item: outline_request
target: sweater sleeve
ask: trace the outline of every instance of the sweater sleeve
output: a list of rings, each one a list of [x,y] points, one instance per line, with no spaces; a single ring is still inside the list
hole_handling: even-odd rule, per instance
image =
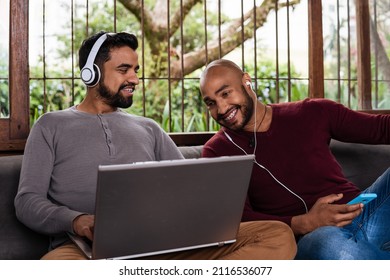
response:
[[[54,156],[54,150],[52,138],[49,131],[46,130],[37,122],[32,129],[27,141],[23,158],[18,191],[14,202],[17,216],[20,221],[30,228],[43,234],[54,235],[68,231],[73,232],[72,222],[75,217],[81,214],[66,207],[57,205],[48,198],[48,192],[53,168]]]
[[[182,154],[179,150],[174,142],[171,138],[158,124],[153,121],[152,122],[154,125],[154,133],[156,141],[156,148],[155,152],[157,161],[158,160],[165,160],[182,159],[184,158]]]
[[[352,110],[336,102],[324,99],[321,103],[323,113],[327,114],[328,124],[330,129],[331,137],[339,141],[348,142],[368,144],[390,144],[390,115],[380,114],[371,114]]]

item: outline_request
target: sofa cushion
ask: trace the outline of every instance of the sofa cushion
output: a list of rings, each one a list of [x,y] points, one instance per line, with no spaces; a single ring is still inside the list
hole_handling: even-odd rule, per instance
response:
[[[382,174],[390,167],[390,145],[370,145],[364,144],[346,143],[332,140],[330,146],[332,152],[342,167],[344,175],[352,182],[362,190],[366,189],[368,187]]]
[[[193,158],[199,158],[201,157],[201,153],[202,151],[203,145],[198,145],[200,146],[179,146],[178,148],[182,154],[183,154],[184,158],[188,159]]]
[[[49,245],[49,241],[48,237],[38,234],[29,229],[17,220],[15,213],[14,202],[14,198],[16,194],[18,185],[21,165],[22,160],[22,156],[7,156],[0,158],[0,241],[0,259],[38,259],[46,253]]]

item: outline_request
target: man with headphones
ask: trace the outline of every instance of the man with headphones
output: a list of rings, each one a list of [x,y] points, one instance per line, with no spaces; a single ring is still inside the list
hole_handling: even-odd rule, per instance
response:
[[[44,114],[34,125],[28,138],[24,154],[18,192],[15,199],[16,214],[20,221],[35,231],[51,236],[50,250],[42,259],[86,259],[83,253],[68,239],[68,232],[93,240],[94,206],[97,180],[96,175],[98,165],[179,159],[183,158],[175,144],[156,122],[150,119],[129,114],[120,109],[131,107],[134,92],[139,82],[137,74],[139,69],[137,50],[138,42],[135,36],[126,32],[114,33],[99,32],[84,41],[79,51],[79,63],[81,70],[81,78],[87,87],[85,99],[79,104],[64,110]],[[249,222],[241,225],[237,240],[233,245],[188,251],[167,255],[154,256],[155,258],[198,259],[290,259],[295,256],[296,246],[293,234],[287,226],[279,222]]]
[[[373,185],[363,192],[377,194],[377,199],[364,206],[360,204],[347,204],[350,200],[359,195],[360,190],[345,178],[340,167],[329,149],[329,143],[332,138],[340,141],[377,144],[390,144],[390,115],[372,115],[353,111],[335,102],[324,99],[306,99],[302,101],[266,105],[260,102],[251,86],[251,77],[230,60],[219,59],[209,64],[201,75],[200,86],[203,99],[209,110],[211,115],[222,127],[205,145],[203,151],[203,157],[250,154],[255,154],[254,166],[243,217],[243,221],[265,220],[278,220],[290,225],[298,240],[298,248],[297,259],[390,259],[390,249],[388,245],[390,238],[390,168]]]

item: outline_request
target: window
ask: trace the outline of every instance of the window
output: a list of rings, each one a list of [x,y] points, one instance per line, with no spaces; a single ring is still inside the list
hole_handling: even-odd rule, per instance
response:
[[[9,29],[10,35],[9,74],[0,72],[0,83],[9,83],[9,101],[2,101],[3,114],[0,120],[0,150],[22,150],[30,125],[43,113],[66,108],[80,102],[86,90],[79,78],[77,51],[82,39],[98,31],[131,31],[139,37],[140,81],[134,104],[128,111],[154,119],[181,144],[190,143],[187,133],[197,132],[201,141],[210,136],[206,132],[215,131],[219,127],[210,117],[201,99],[198,86],[200,72],[208,62],[221,57],[232,59],[253,77],[259,97],[266,103],[286,102],[311,97],[333,99],[353,109],[386,113],[390,112],[390,66],[388,54],[390,50],[388,10],[385,1],[328,1],[281,1],[259,0],[247,1],[197,0],[193,1],[157,0],[128,1],[122,0],[68,0],[54,1],[0,0],[9,3]]]
[[[1,25],[0,32],[0,36],[2,39],[0,42],[0,118],[9,118],[9,85],[8,72],[9,52],[9,0],[0,0],[0,6],[3,7],[0,11],[0,18],[3,18],[5,22]]]

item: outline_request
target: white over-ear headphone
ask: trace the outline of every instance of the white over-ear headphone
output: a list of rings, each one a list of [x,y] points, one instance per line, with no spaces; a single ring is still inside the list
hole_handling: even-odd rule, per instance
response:
[[[104,33],[106,34],[101,35],[94,44],[88,56],[87,61],[83,68],[81,69],[80,76],[82,81],[89,87],[93,87],[99,82],[101,75],[101,73],[99,67],[94,63],[98,52],[100,48],[104,42],[106,40],[109,33]]]

